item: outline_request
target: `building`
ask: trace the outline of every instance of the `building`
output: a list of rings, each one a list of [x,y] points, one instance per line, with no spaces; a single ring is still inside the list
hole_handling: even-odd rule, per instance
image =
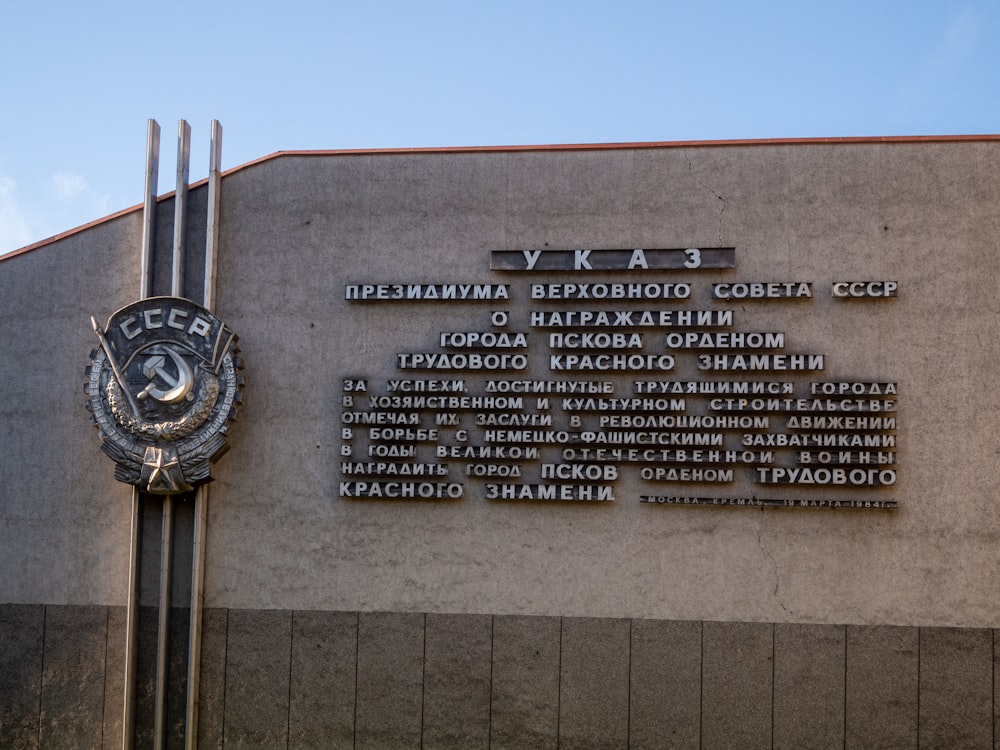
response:
[[[1000,571],[995,373],[1000,369],[1000,136],[341,152],[283,152],[226,172],[221,179],[215,312],[239,338],[246,396],[208,485],[198,727],[201,747],[702,747],[994,747],[1000,711],[995,684]],[[0,422],[0,745],[7,747],[115,747],[122,739],[132,486],[119,481],[84,408],[88,364],[102,346],[93,329],[139,298],[144,213],[138,206],[0,259]],[[143,513],[134,714],[137,747],[153,744],[162,485],[138,494]],[[183,746],[194,492],[174,493],[174,553],[164,714],[167,746]],[[187,195],[183,294],[201,305],[210,189],[198,182]],[[175,194],[156,200],[151,295],[170,296]],[[134,363],[154,387],[179,383],[177,366],[142,349]],[[180,322],[166,301],[135,326]]]

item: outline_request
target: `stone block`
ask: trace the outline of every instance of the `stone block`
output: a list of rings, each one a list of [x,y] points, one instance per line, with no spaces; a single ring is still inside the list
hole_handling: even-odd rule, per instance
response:
[[[993,740],[993,639],[991,630],[950,628],[920,628],[919,725],[919,747],[924,748],[946,748],[950,750],[971,750],[990,746]]]
[[[64,606],[46,606],[45,619],[44,662],[42,672],[40,706],[39,747],[101,747],[103,734],[108,608],[101,606]]]
[[[917,744],[918,706],[918,628],[887,626],[848,626],[846,630],[847,646],[845,720],[847,749],[873,748],[915,748]]]
[[[590,748],[620,748],[628,745],[630,621],[623,619],[583,618],[562,618],[560,682],[559,748],[567,750]]]
[[[33,749],[38,747],[39,723],[39,700],[41,686],[45,608],[41,605],[3,604],[0,608],[0,746],[7,748],[18,748]]]
[[[222,750],[224,738],[224,730],[226,663],[228,628],[228,609],[207,608],[203,612],[198,723],[198,747],[202,750]]]
[[[784,624],[775,624],[774,711],[773,728],[775,749],[800,750],[843,747],[844,719],[845,629],[841,626]]]
[[[186,607],[171,607],[168,631],[167,690],[165,710],[165,745],[168,750],[184,750],[187,692],[187,662],[190,622],[190,609]]]
[[[558,745],[559,699],[560,619],[553,617],[517,616],[495,616],[493,635],[493,686],[491,704],[491,749],[498,750],[556,749]]]
[[[631,652],[629,746],[633,750],[669,750],[675,748],[698,748],[700,743],[702,622],[693,622],[638,619],[631,622]]]
[[[1000,747],[1000,691],[994,687],[993,725],[994,727],[994,750]],[[997,629],[992,630],[993,638],[993,673],[994,686],[1000,684],[1000,659],[997,652]]]
[[[771,748],[772,737],[773,628],[771,624],[705,622],[703,635],[702,748],[725,750],[733,749]]]
[[[492,618],[487,615],[465,615],[427,614],[426,631],[423,724],[423,750],[470,750],[489,747],[492,642]]]
[[[420,748],[421,728],[424,655],[424,615],[405,613],[360,613],[358,625],[358,672],[355,747],[359,749],[401,748]]]
[[[152,746],[154,738],[156,673],[158,614],[156,606],[139,606],[137,614],[137,639],[135,657],[135,676],[133,720],[133,734],[136,747]]]
[[[117,750],[122,747],[125,674],[125,665],[127,612],[125,606],[113,606],[108,608],[107,644],[106,649],[103,740],[102,747],[106,750]]]
[[[230,610],[229,617],[226,677],[224,738],[226,746],[267,748],[284,746],[287,741],[291,628],[292,612],[281,610]]]
[[[354,747],[354,716],[357,673],[358,613],[297,611],[293,615],[292,629],[291,686],[289,713],[289,746],[295,748],[319,748],[330,750]]]

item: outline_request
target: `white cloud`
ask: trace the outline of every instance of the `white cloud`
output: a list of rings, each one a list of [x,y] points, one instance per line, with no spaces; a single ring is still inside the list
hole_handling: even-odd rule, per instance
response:
[[[55,174],[52,179],[58,196],[64,199],[71,200],[88,190],[88,185],[83,177],[73,173],[60,171]]]
[[[69,171],[58,171],[52,177],[52,182],[58,202],[62,204],[63,214],[78,222],[86,222],[100,218],[108,213],[109,196],[99,194],[93,190],[83,176]]]
[[[34,236],[26,211],[17,201],[16,194],[17,187],[15,181],[8,177],[0,175],[0,254],[14,250],[29,244]]]

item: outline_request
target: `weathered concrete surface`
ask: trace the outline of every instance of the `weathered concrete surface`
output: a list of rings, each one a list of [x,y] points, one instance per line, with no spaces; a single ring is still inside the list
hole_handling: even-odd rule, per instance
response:
[[[999,308],[990,280],[1000,273],[993,206],[1000,195],[997,143],[889,144],[311,158],[290,156],[231,176],[224,204],[247,209],[224,227],[219,309],[240,333],[254,391],[268,396],[252,400],[216,485],[207,595],[212,605],[426,610],[819,623],[912,623],[988,626],[996,624],[993,593],[1000,582],[995,550],[1000,522],[991,509],[998,479],[990,467],[997,445],[990,374],[1000,366],[1000,351],[990,343]],[[396,351],[433,350],[440,330],[488,330],[487,306],[393,308],[344,302],[344,284],[367,281],[510,281],[524,300],[523,279],[488,273],[488,250],[543,247],[662,247],[735,244],[738,269],[686,276],[701,290],[713,280],[809,280],[816,298],[802,303],[745,303],[746,330],[783,330],[797,351],[824,352],[830,364],[822,379],[880,379],[900,382],[900,483],[888,494],[902,506],[893,513],[727,511],[639,506],[630,480],[620,481],[613,506],[583,506],[486,503],[471,482],[464,501],[445,503],[347,501],[337,498],[340,376],[367,375],[374,385],[393,375]],[[900,281],[900,297],[887,302],[833,300],[827,292],[833,279],[890,278]],[[274,542],[273,509],[281,507],[281,545]],[[523,315],[509,328],[528,331]],[[547,377],[540,365],[527,376]]]
[[[239,333],[248,371],[247,403],[212,485],[206,602],[220,608],[546,615],[761,622],[996,627],[995,593],[1000,585],[997,452],[995,372],[1000,368],[996,280],[1000,275],[1000,141],[988,140],[869,142],[455,153],[283,156],[232,172],[224,180],[217,312]],[[366,305],[344,301],[344,284],[360,282],[510,282],[523,303],[526,280],[488,271],[490,249],[678,247],[735,245],[738,266],[730,271],[669,274],[694,284],[702,307],[711,281],[812,281],[814,300],[741,304],[744,330],[784,331],[791,350],[826,353],[825,379],[894,380],[900,384],[899,483],[884,494],[900,502],[898,511],[873,513],[652,507],[638,504],[637,482],[627,476],[616,485],[616,502],[600,505],[493,503],[471,481],[461,502],[349,501],[338,498],[341,377],[366,375],[375,385],[394,375],[396,352],[432,350],[441,330],[488,330],[490,305]],[[0,602],[123,604],[130,490],[116,483],[81,406],[82,371],[94,342],[89,315],[102,319],[136,297],[140,217],[129,214],[0,263],[0,336],[8,354],[0,364],[0,420],[7,428],[0,440],[0,568]],[[900,296],[886,302],[833,300],[827,292],[834,279],[899,280]],[[163,289],[171,201],[163,201],[158,239],[157,290]],[[529,330],[523,309],[513,315],[510,330]],[[525,376],[547,377],[545,363],[538,358]],[[203,218],[196,212],[189,244],[194,249]],[[756,489],[738,483],[721,494],[739,496]],[[632,377],[617,378],[624,394]]]

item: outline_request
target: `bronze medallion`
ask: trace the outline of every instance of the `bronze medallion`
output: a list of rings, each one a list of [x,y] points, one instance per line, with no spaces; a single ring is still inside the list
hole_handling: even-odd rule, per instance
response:
[[[175,297],[152,297],[130,304],[111,315],[103,332],[93,320],[94,329],[102,345],[93,352],[86,382],[87,404],[102,438],[102,450],[116,462],[115,478],[151,493],[168,494],[186,491],[211,479],[211,464],[227,450],[226,433],[241,401],[242,377],[236,336],[215,314],[187,299]]]

